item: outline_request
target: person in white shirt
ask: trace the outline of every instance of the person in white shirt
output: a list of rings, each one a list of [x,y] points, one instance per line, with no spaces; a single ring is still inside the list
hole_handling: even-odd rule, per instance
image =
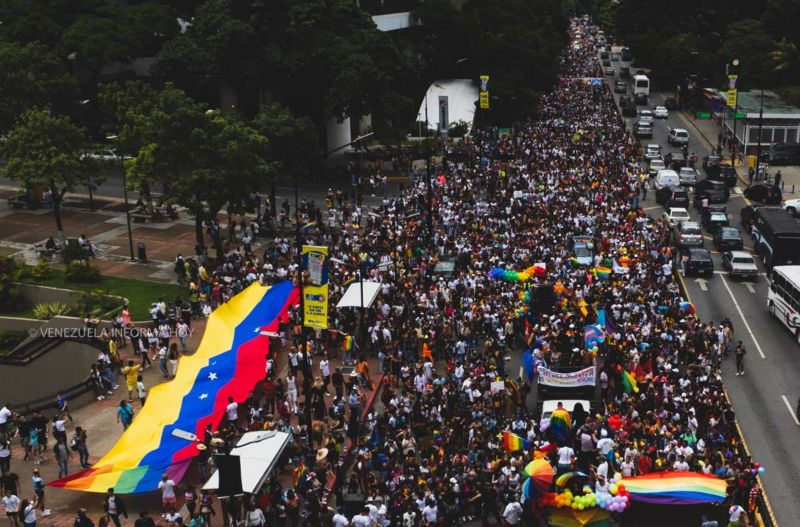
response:
[[[233,397],[229,397],[228,400],[229,404],[226,407],[226,416],[229,422],[233,423],[235,426],[238,421],[238,404],[234,401]]]
[[[330,364],[327,356],[324,356],[320,362],[319,365],[320,370],[323,377],[323,381],[326,391],[326,393],[331,380],[331,375]]]
[[[686,461],[684,456],[680,456],[678,460],[674,462],[673,467],[674,471],[689,471],[690,466],[689,465]]]
[[[161,480],[158,484],[158,488],[161,490],[162,496],[162,505],[165,512],[166,513],[170,511],[174,512],[176,500],[175,487],[175,483],[167,474],[163,474]]]
[[[425,507],[423,508],[422,513],[423,521],[425,525],[436,525],[438,516],[438,508],[433,500],[428,500]]]
[[[371,520],[369,516],[369,509],[365,507],[360,514],[357,515],[352,518],[351,525],[354,527],[371,527]]]
[[[567,472],[571,470],[574,457],[574,450],[566,445],[559,448],[557,452],[558,454],[558,472],[560,473]]]
[[[732,505],[729,510],[729,525],[733,524],[733,525],[741,523],[741,517],[745,514],[745,510],[739,505]]]
[[[344,509],[340,506],[337,511],[334,515],[332,519],[332,523],[333,527],[346,527],[350,525],[350,521],[347,518],[343,513]]]
[[[255,507],[251,505],[248,505],[247,510],[245,514],[245,527],[262,527],[266,526],[266,519],[263,512],[260,508]]]
[[[19,514],[20,500],[16,495],[12,494],[10,490],[6,489],[5,495],[1,500],[10,523],[12,527],[19,527],[20,524],[19,519]]]
[[[508,525],[516,525],[520,524],[522,514],[523,510],[522,507],[518,501],[512,501],[506,505],[505,509],[503,513],[503,518]]]
[[[0,431],[4,431],[7,425],[10,421],[12,416],[12,412],[8,407],[8,402],[0,409]]]

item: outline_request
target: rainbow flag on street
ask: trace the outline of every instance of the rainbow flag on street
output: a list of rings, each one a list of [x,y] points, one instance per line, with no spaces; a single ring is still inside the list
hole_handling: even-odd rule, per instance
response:
[[[50,483],[50,486],[79,491],[105,493],[111,486],[120,494],[156,491],[163,473],[179,483],[193,458],[199,454],[197,446],[201,443],[184,438],[187,432],[203,439],[208,424],[215,431],[224,417],[229,397],[241,404],[249,397],[257,382],[263,379],[266,359],[269,353],[269,337],[263,333],[277,331],[281,322],[288,320],[288,309],[299,302],[298,290],[288,280],[269,287],[254,283],[211,314],[201,344],[195,353],[181,358],[176,378],[152,388],[145,405],[112,449],[90,468]]]
[[[706,503],[721,503],[725,501],[727,492],[727,482],[712,475],[681,471],[673,471],[671,472],[656,472],[641,476],[624,478],[620,481],[630,493],[631,500],[641,502],[663,505],[690,505]]]
[[[635,378],[631,373],[627,371],[622,371],[622,382],[625,393],[629,395],[633,393],[638,393],[639,391],[638,384]]]
[[[548,428],[554,436],[555,440],[561,445],[571,437],[572,422],[569,412],[565,409],[561,408],[557,408],[551,414]]]

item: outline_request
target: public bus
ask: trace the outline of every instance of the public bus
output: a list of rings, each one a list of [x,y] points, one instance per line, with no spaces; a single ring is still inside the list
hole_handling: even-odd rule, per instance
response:
[[[762,257],[762,261],[769,270],[776,266],[800,264],[800,226],[792,216],[780,207],[760,207],[755,210],[751,232],[753,236],[755,249]]]
[[[800,345],[800,264],[792,266],[778,266],[774,267],[767,300],[767,306],[771,314],[780,320],[794,335]]]
[[[642,93],[645,95],[649,96],[650,92],[650,83],[649,78],[645,75],[638,74],[633,76],[633,92],[634,96],[637,94]]]

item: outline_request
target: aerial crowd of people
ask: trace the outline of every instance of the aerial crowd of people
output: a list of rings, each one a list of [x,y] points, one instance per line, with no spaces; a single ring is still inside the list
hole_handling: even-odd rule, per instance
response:
[[[533,525],[547,514],[522,494],[521,470],[538,452],[546,454],[558,473],[580,469],[593,489],[625,477],[669,470],[709,473],[729,482],[723,516],[752,517],[759,494],[756,464],[742,453],[733,411],[724,392],[719,369],[722,358],[734,353],[744,366],[744,351],[729,320],[701,321],[683,297],[673,274],[674,258],[666,223],[650,218],[638,205],[643,182],[636,148],[601,77],[596,44],[584,19],[573,19],[559,81],[552,92],[542,95],[532,120],[505,135],[494,129],[481,129],[470,142],[448,147],[430,178],[420,177],[365,215],[359,200],[331,190],[325,205],[301,204],[306,238],[327,246],[340,263],[331,262],[330,329],[304,334],[297,310],[282,330],[283,349],[265,365],[265,379],[244,404],[231,403],[220,431],[207,436],[207,451],[232,443],[243,429],[276,429],[293,432],[294,440],[276,474],[258,495],[245,498],[239,507],[224,502],[225,517],[256,527],[271,525],[398,526],[461,525],[472,520],[507,525]],[[178,257],[175,270],[189,289],[188,302],[156,309],[155,318],[173,309],[176,322],[205,314],[254,281],[272,282],[297,275],[293,245],[287,237],[268,242],[260,259],[250,242],[266,232],[263,221],[233,227],[224,259],[213,270],[202,258]],[[518,359],[526,349],[538,365],[596,365],[600,401],[572,412],[570,432],[563,438],[543,430],[527,400],[536,383]],[[381,283],[380,295],[361,321],[361,310],[332,307],[358,275]],[[167,363],[184,351],[168,341],[141,339],[144,358],[155,353],[165,378],[175,374]],[[354,461],[335,486],[336,510],[328,510],[327,484],[347,444]],[[577,264],[569,244],[574,235],[594,240],[590,265]],[[532,305],[526,293],[545,283],[553,286],[553,297],[546,309]],[[518,282],[490,273],[497,268],[520,272],[536,264],[546,271]],[[601,309],[605,317],[600,344],[587,346],[583,327],[598,324]],[[509,452],[501,438],[508,430],[531,444],[531,449]],[[138,368],[131,362],[125,375],[130,398],[137,392]],[[115,376],[97,373],[97,397],[116,385]],[[354,512],[345,507],[349,496],[362,496],[364,505]],[[213,467],[213,456],[201,456],[201,476]],[[368,395],[380,389],[374,405],[365,413]],[[436,264],[452,262],[452,271],[442,271]],[[309,394],[302,390],[308,374]]]

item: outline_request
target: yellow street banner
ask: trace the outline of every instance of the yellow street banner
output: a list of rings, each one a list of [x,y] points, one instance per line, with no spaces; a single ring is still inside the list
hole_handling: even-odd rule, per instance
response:
[[[328,291],[329,263],[327,247],[319,246],[303,245],[302,252],[303,269],[308,275],[303,287],[304,313],[304,326],[325,330],[328,326]]]
[[[489,92],[487,91],[481,91],[480,94],[480,108],[483,109],[489,109]]]
[[[490,77],[487,75],[481,75],[480,78],[481,83],[480,86],[480,91],[484,92],[488,91],[488,82]]]
[[[726,96],[727,101],[726,102],[727,106],[732,107],[736,107],[737,103],[737,96],[738,90],[734,89],[731,89],[726,92],[727,98]]]

